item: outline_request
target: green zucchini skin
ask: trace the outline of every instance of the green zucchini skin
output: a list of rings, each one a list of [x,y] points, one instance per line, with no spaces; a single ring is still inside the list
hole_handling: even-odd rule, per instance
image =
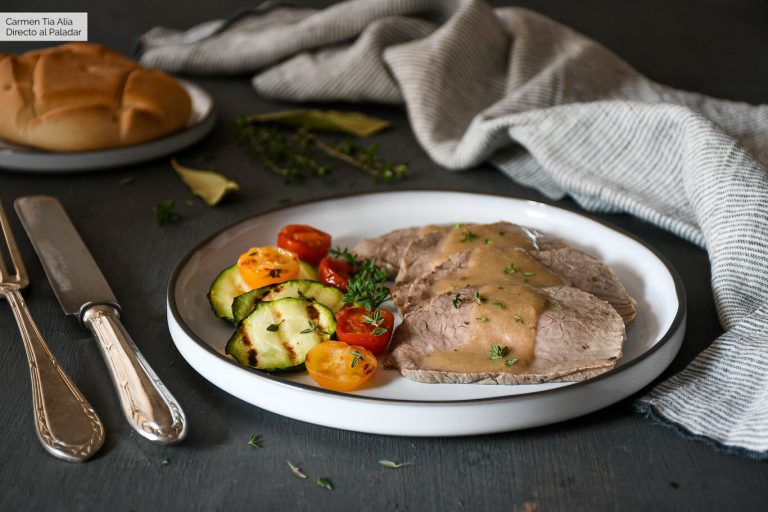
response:
[[[303,280],[318,281],[318,274],[316,269],[309,263],[300,259],[300,269],[298,279]]]
[[[293,280],[267,286],[247,292],[234,298],[231,308],[234,324],[238,323],[252,312],[257,303],[265,301],[272,301],[288,297],[303,298],[316,301],[325,306],[335,313],[339,311],[344,305],[343,292],[334,287],[316,281],[304,280]]]
[[[211,285],[208,294],[208,298],[215,315],[220,318],[227,320],[235,324],[241,319],[248,315],[247,313],[242,315],[236,320],[233,314],[233,300],[237,297],[253,290],[241,277],[236,264],[227,268],[220,272]],[[306,262],[300,260],[300,265],[299,280],[317,281],[317,272],[312,265]]]
[[[291,297],[257,303],[252,313],[241,321],[226,346],[225,352],[244,365],[259,369],[270,371],[286,370],[303,364],[309,351],[318,344],[331,338],[337,329],[334,313],[328,308],[320,303],[299,298]]]
[[[221,271],[211,285],[208,294],[209,301],[216,316],[231,322],[233,321],[232,304],[235,297],[247,292],[251,289],[240,275],[236,264]]]

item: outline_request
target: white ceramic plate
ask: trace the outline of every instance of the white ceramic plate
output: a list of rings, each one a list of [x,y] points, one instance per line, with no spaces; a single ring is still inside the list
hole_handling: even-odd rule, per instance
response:
[[[159,139],[136,145],[112,149],[71,153],[51,152],[16,145],[0,140],[0,168],[27,173],[69,173],[131,165],[176,152],[195,143],[209,133],[215,123],[216,116],[212,97],[200,86],[185,80],[178,80],[192,99],[192,111],[187,125],[183,130]]]
[[[652,249],[631,236],[580,215],[540,203],[489,195],[453,192],[412,191],[369,194],[319,201],[278,209],[241,222],[223,230],[196,246],[178,265],[170,281],[168,293],[168,319],[171,335],[182,356],[204,377],[223,390],[261,408],[296,419],[342,429],[381,434],[424,436],[445,436],[479,434],[527,428],[561,421],[601,409],[634,393],[657,377],[676,356],[684,335],[686,311],[683,284],[674,269]],[[599,257],[612,266],[638,304],[638,318],[629,328],[623,356],[613,370],[586,382],[507,386],[468,384],[423,384],[408,380],[395,371],[378,370],[370,386],[356,392],[342,393],[324,390],[316,386],[306,373],[272,375],[242,366],[224,354],[224,346],[233,328],[212,315],[206,296],[209,286],[219,271],[233,263],[249,246],[272,245],[281,226],[293,223],[310,224],[334,235],[334,245],[351,246],[362,238],[377,236],[397,228],[428,224],[467,222],[489,223],[501,220],[527,225],[566,239],[572,244]]]

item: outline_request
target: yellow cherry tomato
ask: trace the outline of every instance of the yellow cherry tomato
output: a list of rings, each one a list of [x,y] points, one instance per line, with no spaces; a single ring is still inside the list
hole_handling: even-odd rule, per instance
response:
[[[267,246],[265,247],[253,247],[239,257],[237,264],[239,272],[244,281],[253,289],[262,287],[270,284],[279,283],[298,278],[300,266],[298,256],[292,252],[278,247]]]
[[[337,391],[351,391],[359,388],[374,374],[378,363],[376,357],[365,348],[338,341],[325,341],[312,348],[307,354],[305,362],[306,369],[313,380],[319,385],[324,388]]]

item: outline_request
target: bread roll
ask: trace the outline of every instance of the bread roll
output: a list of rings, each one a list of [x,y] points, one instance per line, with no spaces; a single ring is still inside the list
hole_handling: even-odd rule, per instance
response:
[[[162,71],[144,68],[122,55],[96,44],[72,43],[15,56],[0,54],[0,137],[10,142],[48,150],[65,152],[86,151],[131,145],[155,139],[183,128],[190,118],[191,100],[182,85]]]

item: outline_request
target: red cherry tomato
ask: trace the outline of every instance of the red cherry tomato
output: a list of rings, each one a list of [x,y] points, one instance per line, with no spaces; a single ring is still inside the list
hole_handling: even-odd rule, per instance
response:
[[[354,270],[351,264],[344,260],[326,257],[320,261],[318,268],[318,278],[323,283],[335,287],[344,292],[348,292],[348,284],[351,272]]]
[[[371,312],[360,306],[343,309],[336,314],[337,326],[336,334],[339,340],[352,345],[364,347],[375,354],[381,353],[387,345],[392,335],[394,323],[394,315],[387,310],[379,308]]]
[[[331,246],[331,235],[307,225],[286,225],[280,231],[277,238],[277,243],[278,247],[288,250],[298,255],[300,259],[308,262],[313,265],[317,265],[327,254]]]

